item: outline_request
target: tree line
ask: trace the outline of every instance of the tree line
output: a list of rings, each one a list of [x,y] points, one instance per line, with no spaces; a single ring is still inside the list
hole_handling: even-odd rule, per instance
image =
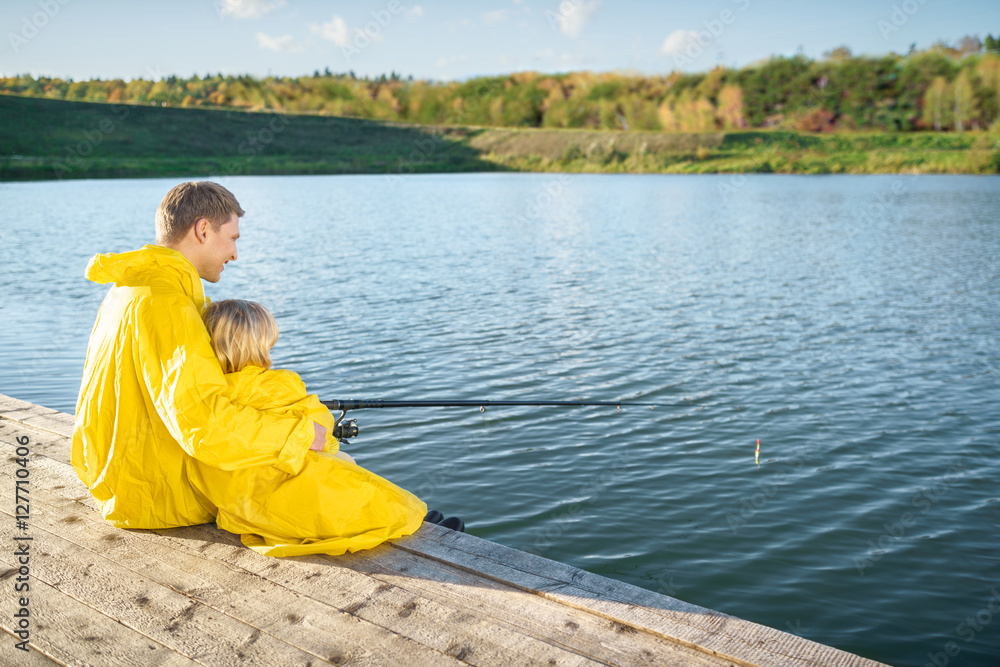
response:
[[[772,128],[816,132],[841,130],[936,131],[995,128],[1000,115],[1000,56],[995,38],[987,36],[986,51],[976,37],[973,50],[966,37],[961,49],[939,44],[927,50],[876,57],[855,57],[844,46],[827,53],[823,59],[813,60],[803,56],[779,57],[739,69],[718,67],[706,73],[642,76],[625,73],[577,72],[562,74],[527,72],[455,82],[437,82],[407,79],[395,73],[372,79],[326,71],[300,77],[205,76],[80,81],[25,75],[0,78],[0,94],[95,102],[330,115],[425,124],[678,131],[691,132],[746,128]]]

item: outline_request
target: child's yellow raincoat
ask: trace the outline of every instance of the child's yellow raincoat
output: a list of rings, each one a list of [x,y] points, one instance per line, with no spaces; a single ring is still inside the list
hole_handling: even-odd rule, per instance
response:
[[[341,540],[328,553],[342,553],[344,536],[367,535],[373,524],[386,523],[384,514],[365,516],[363,503],[354,503],[351,517],[339,512],[331,518],[310,516],[330,510],[331,500],[318,495],[336,488],[336,480],[311,481],[315,473],[297,476],[307,470],[328,470],[338,462],[307,451],[315,435],[308,401],[301,401],[260,409],[231,401],[232,388],[215,355],[200,314],[207,302],[195,267],[177,251],[151,244],[135,252],[94,256],[87,269],[87,278],[97,283],[114,283],[102,304],[90,341],[79,398],[72,444],[72,463],[81,479],[100,502],[105,519],[122,528],[162,528],[212,522],[220,512],[242,518],[254,503],[266,503],[265,511],[281,517],[279,502],[308,530],[331,520],[341,521],[336,533],[308,533],[312,538]],[[254,501],[239,493],[232,479],[218,488],[205,484],[205,469],[214,472],[261,471],[262,486],[253,488]],[[398,488],[406,499],[408,533],[417,529],[425,510],[422,502]],[[281,535],[303,540],[302,532],[269,534],[261,543]],[[263,479],[274,481],[275,470],[285,476],[275,488],[268,488]],[[375,545],[373,538],[364,537],[357,548]],[[274,556],[303,552],[274,549]],[[238,475],[245,483],[254,476],[249,472]],[[264,497],[270,489],[276,496],[269,501]]]
[[[314,394],[307,394],[305,385],[297,374],[287,370],[267,370],[251,365],[238,372],[226,375],[234,402],[258,408],[303,406],[328,431],[327,454],[309,452],[301,472],[292,475],[273,466],[260,466],[233,471],[225,471],[191,460],[189,476],[195,486],[210,497],[227,499],[218,503],[218,526],[241,535],[243,543],[258,552],[273,556],[286,556],[316,553],[336,554],[374,547],[384,541],[412,533],[418,529],[427,511],[426,505],[412,494],[355,464],[335,457],[339,443],[332,437],[333,417]]]

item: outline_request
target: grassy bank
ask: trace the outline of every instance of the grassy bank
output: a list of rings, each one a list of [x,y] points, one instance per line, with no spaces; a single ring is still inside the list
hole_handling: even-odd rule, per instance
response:
[[[784,173],[824,174],[829,173],[966,173],[973,174],[1000,173],[1000,134],[976,133],[878,133],[814,134],[780,131],[755,131],[684,134],[495,129],[468,139],[468,144],[482,151],[484,159],[512,170],[539,171],[625,173]]]
[[[1000,173],[1000,135],[983,133],[882,133],[814,134],[764,131],[681,133],[417,126],[347,118],[101,104],[0,96],[0,180],[19,180],[210,175],[453,172],[502,170],[630,173],[720,173],[743,172],[808,173]]]

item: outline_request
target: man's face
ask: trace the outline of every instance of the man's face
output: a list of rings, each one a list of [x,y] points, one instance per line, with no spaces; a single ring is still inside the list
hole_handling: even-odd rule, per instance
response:
[[[237,260],[237,240],[240,236],[238,216],[233,212],[229,221],[220,227],[216,232],[210,223],[205,231],[206,241],[203,249],[201,265],[198,269],[200,277],[206,281],[214,283],[219,281],[225,264]]]

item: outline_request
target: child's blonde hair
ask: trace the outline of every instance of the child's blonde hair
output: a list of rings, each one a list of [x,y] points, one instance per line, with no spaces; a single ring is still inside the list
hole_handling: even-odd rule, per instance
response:
[[[212,345],[225,373],[241,371],[249,363],[265,368],[271,368],[270,350],[278,340],[279,335],[277,322],[268,310],[259,303],[242,300],[231,299],[211,303],[204,312],[203,317],[210,336]]]

